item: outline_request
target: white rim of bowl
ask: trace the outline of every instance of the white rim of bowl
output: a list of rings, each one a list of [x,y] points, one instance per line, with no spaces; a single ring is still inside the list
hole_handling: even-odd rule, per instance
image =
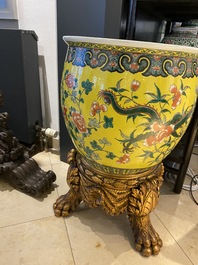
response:
[[[189,53],[198,54],[198,48],[194,47],[185,46],[181,45],[169,44],[153,42],[138,41],[134,40],[117,39],[107,38],[91,37],[79,36],[65,35],[64,37],[63,35],[63,40],[69,45],[68,41],[69,42],[79,42],[95,44],[107,45],[120,46],[135,48],[142,48],[147,49],[168,51],[177,52],[182,52]]]

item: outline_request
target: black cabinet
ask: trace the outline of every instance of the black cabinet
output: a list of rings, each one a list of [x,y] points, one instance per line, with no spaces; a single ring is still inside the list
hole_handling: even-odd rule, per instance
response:
[[[32,144],[35,140],[35,123],[42,125],[41,101],[40,94],[39,68],[38,59],[37,35],[32,31],[2,29],[0,29],[0,89],[2,90],[4,97],[4,104],[1,110],[9,113],[9,127],[17,138],[20,141],[26,144]]]
[[[137,7],[144,10],[148,13],[149,13],[153,16],[157,17],[162,20],[171,21],[182,21],[192,19],[196,19],[198,16],[198,1],[196,0],[134,0],[137,1]]]

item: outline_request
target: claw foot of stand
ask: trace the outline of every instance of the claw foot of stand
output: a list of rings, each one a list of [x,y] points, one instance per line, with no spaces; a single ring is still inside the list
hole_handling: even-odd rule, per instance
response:
[[[59,197],[56,201],[53,206],[54,212],[57,217],[63,216],[64,217],[68,216],[70,212],[75,210],[82,200],[81,195],[79,191],[80,179],[78,171],[78,169],[76,166],[76,159],[75,161],[76,152],[73,148],[68,155],[67,160],[67,161],[70,165],[68,172],[67,179],[68,184],[70,187],[70,189],[68,193]]]
[[[80,204],[81,200],[77,194],[71,190],[66,194],[61,196],[60,196],[54,204],[53,209],[54,207],[55,216],[60,217],[60,216],[64,217],[68,216],[70,212],[75,210],[78,205]]]
[[[149,214],[155,207],[158,201],[160,193],[159,194],[160,187],[162,183],[162,178],[163,168],[158,177],[154,177],[150,179],[147,179],[143,182],[136,188],[132,189],[130,197],[129,196],[128,215],[129,221],[133,230],[135,239],[135,246],[136,250],[142,253],[142,255],[147,257],[151,255],[151,254],[156,255],[160,252],[160,248],[162,247],[162,241],[157,233],[153,227],[151,223]]]
[[[151,168],[140,171],[130,175],[117,175],[100,171],[90,166],[85,158],[72,149],[69,153],[67,160],[70,165],[68,170],[67,181],[70,188],[68,193],[59,197],[53,205],[54,211],[56,216],[68,216],[70,212],[75,210],[82,200],[91,208],[95,208],[99,206],[108,214],[113,215],[118,215],[125,212],[128,214],[129,221],[133,231],[135,239],[135,249],[143,254],[142,255],[147,257],[152,254],[155,255],[159,253],[162,246],[162,241],[150,222],[149,214],[155,207],[158,201],[160,187],[162,183],[163,165],[160,164]]]
[[[160,252],[160,248],[161,248],[163,244],[158,234],[153,227],[150,221],[149,216],[146,216],[137,218],[132,217],[128,217],[131,223],[132,229],[134,233],[135,241],[135,247],[137,251],[141,252],[143,256],[147,257],[151,255],[156,255]]]

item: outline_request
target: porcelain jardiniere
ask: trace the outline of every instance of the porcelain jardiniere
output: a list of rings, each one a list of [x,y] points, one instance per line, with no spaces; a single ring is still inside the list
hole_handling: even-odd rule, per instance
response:
[[[54,205],[56,215],[65,216],[83,200],[91,207],[101,206],[106,212],[113,215],[127,212],[136,240],[136,249],[140,251],[146,256],[159,253],[162,242],[150,223],[149,214],[156,204],[159,196],[159,188],[162,182],[163,167],[161,161],[171,152],[183,135],[190,121],[195,106],[198,69],[198,50],[194,48],[144,42],[95,38],[65,36],[64,39],[68,46],[61,83],[61,103],[66,126],[76,149],[71,151],[68,155],[70,166],[68,173],[68,183],[71,189],[65,196],[61,196]]]
[[[162,42],[168,44],[173,44],[187,46],[193,47],[197,47],[198,49],[198,20],[196,20],[192,19],[192,20],[182,22],[181,26],[177,26],[173,28],[172,32],[163,39]]]
[[[65,63],[61,87],[61,100],[66,126],[77,150],[97,167],[102,166],[123,169],[137,169],[146,168],[157,164],[163,160],[175,146],[185,131],[192,113],[196,98],[195,90],[197,85],[197,55],[194,50],[173,48],[169,49],[165,45],[151,44],[133,42],[105,40],[65,37],[69,44],[67,59]]]

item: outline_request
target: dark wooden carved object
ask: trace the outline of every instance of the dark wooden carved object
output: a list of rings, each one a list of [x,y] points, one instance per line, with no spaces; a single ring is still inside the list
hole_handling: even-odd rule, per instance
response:
[[[8,113],[4,112],[5,113],[0,113],[0,177],[4,178],[10,185],[19,190],[31,196],[38,197],[42,194],[49,189],[52,184],[56,179],[56,176],[54,172],[50,170],[46,172],[41,169],[36,162],[31,156],[35,154],[35,148],[27,148],[19,143],[16,137],[14,137],[13,133],[8,127]],[[3,103],[3,96],[0,90],[0,107]]]

